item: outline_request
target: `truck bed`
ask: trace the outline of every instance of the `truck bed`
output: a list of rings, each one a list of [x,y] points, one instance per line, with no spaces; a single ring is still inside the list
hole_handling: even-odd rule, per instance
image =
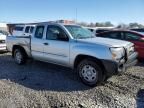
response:
[[[13,46],[17,45],[22,46],[25,50],[28,56],[31,57],[31,37],[25,36],[8,36],[6,42],[7,46],[7,50],[11,52],[12,52]]]

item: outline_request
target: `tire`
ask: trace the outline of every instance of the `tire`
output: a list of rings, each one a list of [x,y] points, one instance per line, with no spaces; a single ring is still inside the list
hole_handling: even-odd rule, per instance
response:
[[[81,79],[83,83],[89,86],[93,86],[92,87],[97,85],[101,83],[103,81],[104,77],[103,72],[101,68],[96,62],[97,61],[95,61],[91,59],[86,59],[82,61],[81,61],[78,66],[77,69],[78,74]]]
[[[19,65],[25,64],[26,62],[26,57],[24,51],[23,51],[20,49],[15,49],[14,52],[14,58],[15,62]]]

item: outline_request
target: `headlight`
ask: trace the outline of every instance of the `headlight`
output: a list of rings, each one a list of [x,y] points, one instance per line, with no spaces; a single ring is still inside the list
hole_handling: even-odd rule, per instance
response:
[[[124,48],[110,48],[110,50],[112,54],[112,59],[118,61],[116,60],[120,60],[123,56],[124,58],[125,52]]]
[[[130,46],[132,47],[127,48],[127,54],[130,55],[135,51],[134,46]]]

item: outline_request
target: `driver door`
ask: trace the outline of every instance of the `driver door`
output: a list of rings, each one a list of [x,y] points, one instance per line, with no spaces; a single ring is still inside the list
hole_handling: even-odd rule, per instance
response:
[[[47,60],[49,62],[62,65],[65,65],[69,64],[69,51],[70,47],[69,49],[70,46],[69,39],[64,30],[60,27],[56,25],[48,25],[46,34],[46,38],[44,44],[44,56],[45,60]]]

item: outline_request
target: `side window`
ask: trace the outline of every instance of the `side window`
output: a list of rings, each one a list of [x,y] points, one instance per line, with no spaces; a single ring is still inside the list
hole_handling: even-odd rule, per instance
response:
[[[47,30],[46,39],[49,40],[55,40],[64,41],[68,41],[68,38],[64,31],[59,27],[57,26],[52,25],[48,26]]]
[[[125,33],[125,39],[128,40],[133,40],[131,41],[135,40],[133,41],[138,40],[141,39],[139,38],[141,37],[133,33],[127,33],[129,32]]]
[[[35,34],[35,38],[37,38],[42,39],[44,31],[44,26],[37,26]]]
[[[22,27],[16,26],[14,29],[14,30],[19,31],[23,31],[24,27]]]
[[[25,33],[29,33],[30,26],[27,26],[25,30]]]
[[[31,27],[30,29],[30,33],[33,33],[34,27]]]
[[[96,36],[101,37],[107,37],[108,34],[106,33],[97,33]]]
[[[119,32],[113,32],[109,33],[105,36],[113,39],[121,39],[121,33]]]

